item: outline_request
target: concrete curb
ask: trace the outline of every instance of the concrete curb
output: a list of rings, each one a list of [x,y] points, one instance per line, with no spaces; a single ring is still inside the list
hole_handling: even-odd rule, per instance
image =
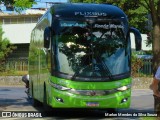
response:
[[[23,86],[26,84],[22,82],[22,76],[0,76],[0,86]]]

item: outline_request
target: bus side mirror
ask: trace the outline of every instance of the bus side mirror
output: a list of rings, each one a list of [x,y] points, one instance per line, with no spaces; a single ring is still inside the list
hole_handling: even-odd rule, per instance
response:
[[[136,51],[142,50],[141,49],[142,45],[142,39],[141,34],[138,29],[131,27],[130,29],[130,33],[131,32],[134,34],[135,38],[135,43]]]
[[[44,31],[44,48],[47,48],[48,50],[50,43],[51,35],[51,31],[50,27],[46,27]]]

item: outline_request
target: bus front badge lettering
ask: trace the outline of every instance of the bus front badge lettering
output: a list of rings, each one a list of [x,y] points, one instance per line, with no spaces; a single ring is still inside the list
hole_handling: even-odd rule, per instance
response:
[[[96,94],[96,92],[95,91],[91,91],[89,92],[90,96],[95,96]]]

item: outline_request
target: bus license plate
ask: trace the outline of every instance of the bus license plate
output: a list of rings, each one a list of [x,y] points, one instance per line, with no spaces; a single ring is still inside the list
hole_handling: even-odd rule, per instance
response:
[[[87,102],[87,104],[86,105],[90,107],[95,107],[99,106],[99,103],[97,102]]]

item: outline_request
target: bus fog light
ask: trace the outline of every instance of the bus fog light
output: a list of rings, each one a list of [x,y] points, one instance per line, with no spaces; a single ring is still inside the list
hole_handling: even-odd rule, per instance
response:
[[[121,100],[121,103],[127,102],[127,100],[129,99],[125,98]]]
[[[59,102],[64,103],[63,99],[58,97],[54,98]]]

